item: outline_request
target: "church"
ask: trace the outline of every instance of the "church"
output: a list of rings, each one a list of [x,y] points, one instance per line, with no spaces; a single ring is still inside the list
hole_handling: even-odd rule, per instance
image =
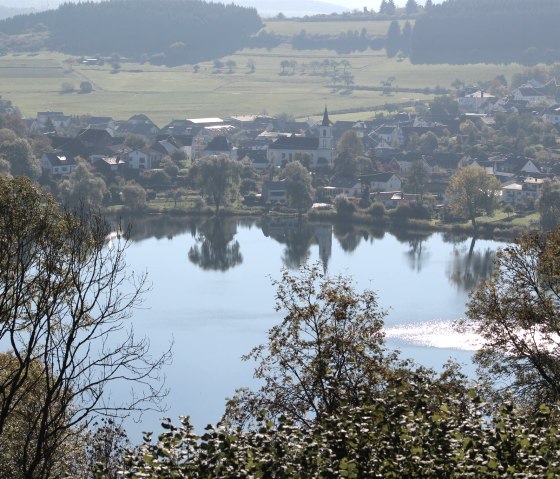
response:
[[[332,167],[334,160],[334,145],[332,127],[332,123],[329,118],[326,106],[321,124],[318,127],[319,137],[311,137],[297,136],[293,134],[289,136],[282,136],[268,146],[267,155],[269,164],[276,167],[282,167],[292,161],[298,160],[304,163],[309,162],[307,166],[311,169],[315,169],[323,167]]]

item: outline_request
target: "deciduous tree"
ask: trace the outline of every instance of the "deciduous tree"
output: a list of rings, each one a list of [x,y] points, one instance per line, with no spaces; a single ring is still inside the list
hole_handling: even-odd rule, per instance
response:
[[[411,164],[410,168],[407,173],[406,177],[406,181],[407,187],[411,192],[420,196],[420,199],[422,199],[425,189],[430,177],[429,171],[425,164],[422,160],[416,160]]]
[[[471,327],[484,341],[475,359],[498,391],[512,394],[517,401],[537,405],[542,402],[559,404],[560,396],[560,228],[546,233],[533,232],[522,235],[514,244],[498,251],[495,259],[494,272],[491,278],[483,282],[470,298],[467,315],[472,320]]]
[[[98,208],[102,205],[107,189],[105,182],[103,178],[93,173],[88,165],[85,161],[81,160],[70,175],[68,179],[63,180],[60,185],[60,195],[65,203],[69,206],[74,207],[83,204],[89,208]]]
[[[538,204],[538,209],[541,217],[540,219],[540,223],[543,230],[549,230],[554,228],[560,224],[560,182],[545,181],[543,185],[540,198]]]
[[[300,213],[310,208],[313,202],[313,190],[311,182],[311,176],[308,170],[298,161],[294,161],[287,164],[282,172],[282,176],[286,181],[286,186],[289,205],[298,210]]]
[[[6,441],[5,434],[24,404],[30,404],[25,409],[25,435],[18,453],[18,474],[26,478],[60,477],[60,470],[55,467],[66,446],[79,437],[83,429],[98,415],[120,415],[155,407],[162,396],[159,372],[167,356],[150,358],[147,340],[135,336],[131,329],[126,332],[125,323],[139,303],[146,286],[144,274],[137,276],[126,268],[124,255],[128,242],[123,234],[115,237],[110,248],[105,244],[110,225],[102,218],[84,210],[74,212],[60,208],[51,196],[45,194],[27,178],[0,179],[0,342],[9,351],[9,367],[3,367],[0,376],[0,441]],[[110,384],[127,383],[134,392],[131,396],[113,400],[108,396]]]
[[[378,305],[377,297],[372,291],[356,292],[350,279],[342,276],[330,278],[320,271],[320,265],[304,265],[297,275],[284,270],[281,281],[272,281],[276,288],[276,309],[284,314],[283,322],[269,330],[268,343],[255,348],[243,359],[256,361],[255,378],[262,380],[262,387],[256,391],[242,390],[229,403],[227,415],[231,420],[242,422],[256,418],[263,412],[273,418],[287,415],[305,424],[337,412],[341,404],[359,404],[361,395],[367,390],[373,393],[382,381],[386,358],[383,352],[383,337],[382,326],[385,313]]]
[[[359,159],[364,153],[363,143],[355,131],[347,130],[341,137],[336,146],[337,155],[335,159],[335,170],[338,175],[349,177],[353,177],[358,173],[359,165]]]
[[[446,197],[448,200],[448,204],[454,214],[460,216],[464,216],[471,220],[473,227],[477,226],[476,221],[476,217],[483,213],[492,214],[498,202],[498,197],[501,187],[500,183],[494,176],[487,174],[483,168],[473,166],[469,166],[460,169],[451,179],[448,187],[446,191]]]
[[[236,198],[238,193],[240,180],[240,164],[223,155],[219,156],[210,156],[199,159],[191,166],[191,174],[195,182],[201,191],[202,195],[212,200],[215,208],[216,215],[219,214],[220,207],[225,204]]]
[[[25,138],[16,138],[11,141],[10,140],[0,143],[0,158],[3,158],[9,162],[11,166],[11,174],[14,176],[26,176],[37,180],[41,174],[41,169],[39,161],[34,155],[32,148],[29,143]]]

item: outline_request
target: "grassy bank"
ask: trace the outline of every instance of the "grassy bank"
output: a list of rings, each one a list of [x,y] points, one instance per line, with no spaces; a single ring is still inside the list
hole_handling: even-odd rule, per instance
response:
[[[447,232],[460,236],[470,237],[475,236],[492,239],[510,241],[525,231],[539,228],[539,213],[530,213],[522,215],[509,215],[500,211],[493,217],[484,216],[477,218],[478,227],[475,231],[470,222],[460,222],[450,223],[437,220],[421,220],[399,217],[391,213],[378,217],[372,216],[365,211],[358,211],[348,217],[342,217],[333,210],[312,210],[302,216],[311,221],[369,227],[381,230],[388,230],[396,228],[412,232]],[[191,201],[176,202],[160,199],[149,203],[145,211],[135,214],[141,216],[196,217],[212,217],[215,213],[214,208],[210,206],[197,206]],[[262,207],[249,207],[238,205],[220,208],[220,216],[227,217],[241,217],[260,218],[265,216],[272,217],[293,217],[299,214],[287,208],[275,208],[270,210]],[[111,215],[128,214],[128,210],[124,207],[112,207],[108,211]]]

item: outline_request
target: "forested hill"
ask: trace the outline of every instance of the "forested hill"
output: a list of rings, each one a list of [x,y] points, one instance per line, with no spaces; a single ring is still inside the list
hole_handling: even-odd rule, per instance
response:
[[[518,62],[526,64],[534,64],[542,61],[551,62],[560,60],[560,44],[558,40],[558,26],[560,19],[560,0],[449,0],[439,5],[435,5],[418,18],[413,31],[411,60],[416,63],[465,63],[486,62],[497,63]]]
[[[0,32],[9,35],[46,31],[48,35],[43,46],[47,48],[77,55],[109,55],[116,53],[122,56],[137,58],[159,54],[168,57],[166,63],[176,64],[193,62],[220,57],[247,46],[249,36],[257,32],[263,24],[255,9],[217,3],[206,3],[199,0],[114,0],[101,2],[65,3],[57,9],[33,14],[17,16],[0,22]]]

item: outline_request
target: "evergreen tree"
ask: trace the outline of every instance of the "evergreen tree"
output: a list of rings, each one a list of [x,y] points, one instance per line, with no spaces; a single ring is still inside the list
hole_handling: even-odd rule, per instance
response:
[[[382,14],[387,14],[387,2],[386,0],[382,0],[379,10],[379,13]]]
[[[391,58],[395,56],[398,53],[400,45],[401,35],[399,23],[397,21],[393,20],[390,25],[388,30],[386,42],[386,52],[388,57]]]
[[[400,51],[407,56],[409,55],[412,47],[412,35],[413,31],[411,23],[408,20],[403,27],[401,36],[400,41]]]
[[[405,5],[405,10],[407,14],[412,14],[417,13],[418,9],[418,5],[416,1],[417,0],[407,0],[406,7]]]

